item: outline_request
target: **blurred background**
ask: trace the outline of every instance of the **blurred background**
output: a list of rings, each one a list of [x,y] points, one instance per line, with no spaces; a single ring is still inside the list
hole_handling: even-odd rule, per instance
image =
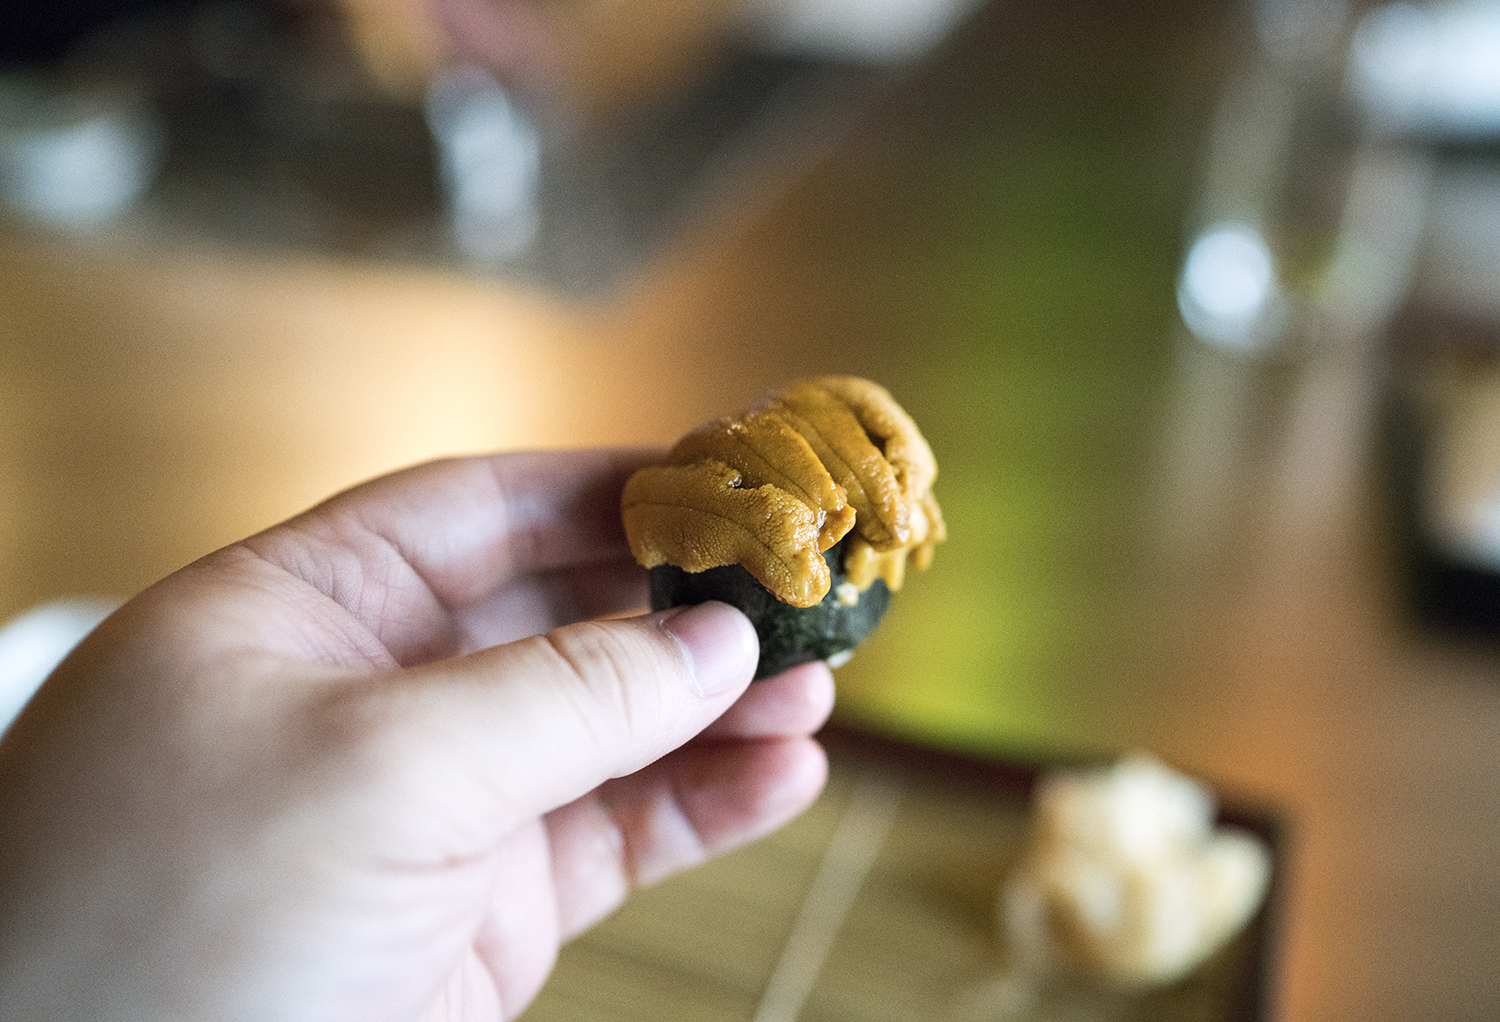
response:
[[[47,602],[63,633],[188,561],[372,475],[433,456],[505,448],[665,442],[792,376],[828,372],[864,374],[885,384],[921,424],[937,454],[950,539],[840,676],[840,720],[905,740],[1013,759],[1092,755],[1143,746],[1288,824],[1275,1006],[1283,1019],[1489,1019],[1500,1006],[1500,455],[1500,5],[1494,2],[929,0],[74,0],[0,10],[0,622]],[[15,629],[0,634],[13,663],[45,656]]]

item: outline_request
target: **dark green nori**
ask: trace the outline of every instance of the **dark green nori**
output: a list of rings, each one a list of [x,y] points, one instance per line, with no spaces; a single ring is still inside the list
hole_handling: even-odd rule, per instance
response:
[[[884,580],[877,579],[852,607],[839,602],[836,595],[839,585],[847,580],[843,567],[843,540],[823,554],[831,575],[830,591],[818,605],[801,609],[782,602],[740,565],[715,568],[693,574],[668,564],[649,569],[651,605],[654,611],[716,599],[734,606],[747,614],[760,638],[760,659],[754,679],[761,680],[800,664],[828,658],[856,647],[872,632],[886,611],[891,594]]]

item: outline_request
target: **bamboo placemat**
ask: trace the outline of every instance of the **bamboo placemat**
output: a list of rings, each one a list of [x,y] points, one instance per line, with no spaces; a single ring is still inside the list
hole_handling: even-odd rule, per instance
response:
[[[854,1022],[901,1020],[1084,1022],[1261,1019],[1267,997],[1271,944],[1269,910],[1192,977],[1174,986],[1140,996],[1056,983],[1027,992],[1006,975],[995,923],[995,898],[1025,835],[1032,768],[965,759],[837,729],[825,734],[832,767],[827,792],[802,818],[761,842],[636,894],[616,914],[563,949],[555,974],[524,1018],[528,1022],[576,1020],[735,1022]],[[1275,843],[1271,821],[1242,815],[1234,819]]]

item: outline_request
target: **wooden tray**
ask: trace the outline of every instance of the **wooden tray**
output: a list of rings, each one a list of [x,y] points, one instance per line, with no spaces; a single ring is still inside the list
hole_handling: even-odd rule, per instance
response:
[[[801,819],[762,841],[633,896],[620,911],[564,948],[552,980],[523,1018],[530,1022],[557,1020],[824,1022],[940,1019],[952,1022],[1176,1020],[1252,1022],[1267,1017],[1271,1000],[1274,911],[1281,870],[1279,854],[1270,899],[1248,928],[1194,975],[1170,987],[1138,996],[1060,983],[1023,991],[1004,973],[995,920],[996,896],[1025,835],[1031,790],[1043,766],[989,761],[928,749],[832,726],[821,735],[833,766],[827,792]],[[1228,810],[1223,821],[1254,831],[1278,851],[1277,822],[1267,814]]]

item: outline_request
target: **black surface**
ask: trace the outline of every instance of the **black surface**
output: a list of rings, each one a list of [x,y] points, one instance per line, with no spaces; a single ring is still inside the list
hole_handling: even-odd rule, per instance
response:
[[[1419,401],[1393,380],[1388,380],[1381,409],[1382,467],[1399,555],[1402,589],[1416,620],[1426,627],[1495,642],[1500,640],[1500,573],[1482,565],[1461,560],[1440,547],[1426,519],[1423,495],[1427,492],[1432,426]]]
[[[758,681],[803,663],[827,658],[852,649],[870,635],[886,611],[891,593],[885,582],[878,579],[861,594],[857,603],[849,607],[837,601],[837,587],[847,579],[843,570],[843,540],[824,553],[832,578],[828,595],[814,607],[798,608],[780,601],[739,564],[692,573],[668,564],[650,569],[651,606],[655,610],[719,600],[741,609],[750,619],[760,639],[761,656],[755,677]]]
[[[58,59],[93,31],[118,19],[170,10],[181,11],[193,5],[189,0],[11,0],[0,4],[0,69],[18,65],[30,65]]]

